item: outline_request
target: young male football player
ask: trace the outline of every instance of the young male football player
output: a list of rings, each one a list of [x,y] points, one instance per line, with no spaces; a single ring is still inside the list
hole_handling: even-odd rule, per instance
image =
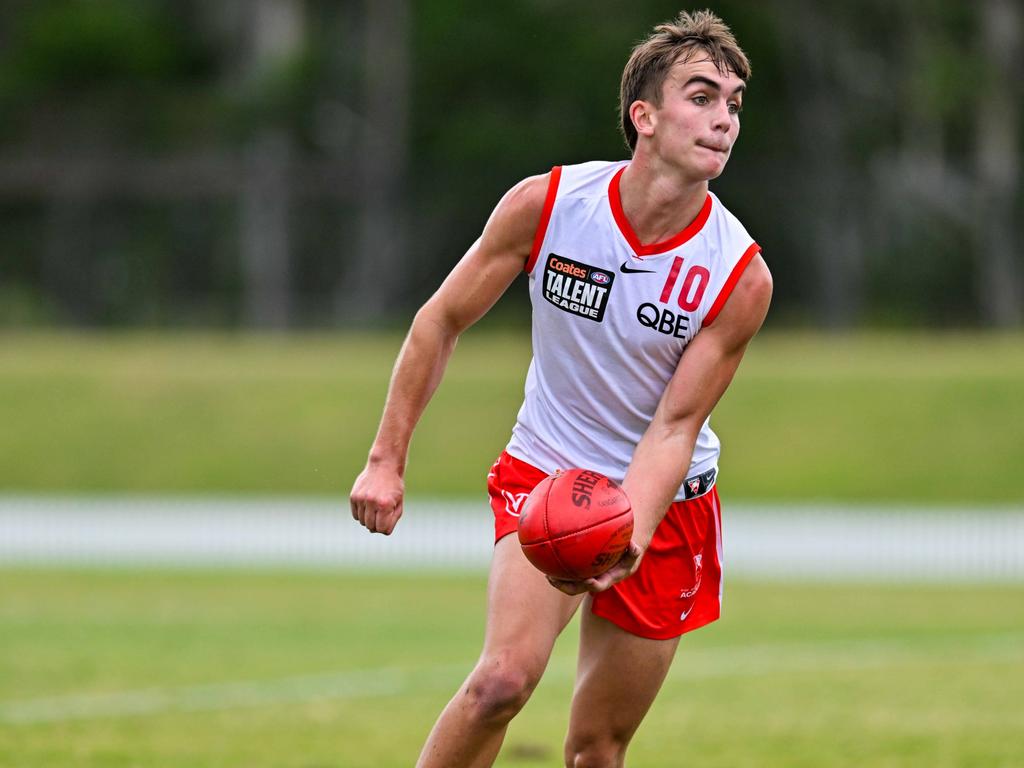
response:
[[[372,532],[391,533],[402,514],[404,469],[412,431],[438,384],[459,335],[486,312],[525,268],[533,309],[533,359],[526,378],[525,397],[509,443],[487,477],[496,527],[483,652],[475,668],[440,715],[419,757],[419,767],[489,766],[494,762],[509,722],[527,700],[545,669],[554,641],[582,603],[580,654],[565,751],[566,766],[622,766],[626,748],[665,678],[681,635],[719,618],[721,594],[721,522],[716,482],[719,442],[707,421],[766,314],[773,288],[769,271],[743,226],[708,189],[708,181],[722,174],[737,136],[749,63],[727,26],[709,11],[681,15],[635,47],[622,75],[620,124],[633,156],[626,162],[594,162],[561,167],[519,183],[501,199],[476,242],[417,314],[398,358],[377,437],[351,493],[352,516]],[[532,487],[558,468],[595,469],[622,483],[632,503],[636,529],[628,553],[610,572],[583,582],[550,581],[527,562],[514,535],[519,507]]]

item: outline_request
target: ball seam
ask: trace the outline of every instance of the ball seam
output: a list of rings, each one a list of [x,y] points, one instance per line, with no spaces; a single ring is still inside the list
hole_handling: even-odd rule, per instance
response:
[[[546,490],[544,501],[542,518],[544,525],[545,540],[553,557],[561,567],[563,571],[575,578],[579,578],[575,569],[569,567],[560,556],[553,542],[565,537],[551,538],[548,523],[548,505],[550,493],[555,482],[550,482]]]
[[[614,517],[608,518],[604,520],[556,537],[550,537],[545,518],[545,532],[548,536],[547,541],[557,541],[574,536],[613,521],[631,511],[631,508],[620,513]]]

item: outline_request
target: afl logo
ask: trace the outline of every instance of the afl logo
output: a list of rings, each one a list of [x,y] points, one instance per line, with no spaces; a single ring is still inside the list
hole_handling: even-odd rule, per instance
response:
[[[610,282],[610,277],[605,273],[596,270],[591,272],[591,279],[594,283],[603,285]]]

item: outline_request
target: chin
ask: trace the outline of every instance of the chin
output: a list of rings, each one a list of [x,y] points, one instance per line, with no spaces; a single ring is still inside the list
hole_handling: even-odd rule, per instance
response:
[[[724,172],[726,163],[722,163],[709,173],[706,177],[709,181],[714,179],[720,176]]]
[[[725,168],[725,163],[709,166],[705,165],[696,167],[692,174],[695,179],[701,181],[710,181],[720,176],[723,172]]]
[[[694,162],[689,163],[688,174],[702,181],[708,181],[716,178],[721,175],[724,171],[728,161],[728,157],[721,159],[717,157],[703,157]]]
[[[724,171],[728,162],[728,155],[722,159],[707,165],[707,177],[709,180],[719,177]]]

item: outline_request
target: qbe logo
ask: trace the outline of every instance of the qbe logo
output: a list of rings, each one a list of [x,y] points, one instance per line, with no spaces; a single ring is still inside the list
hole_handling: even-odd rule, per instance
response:
[[[545,264],[544,280],[542,292],[546,300],[566,312],[598,322],[602,321],[615,275],[594,268],[588,265],[550,253]]]

